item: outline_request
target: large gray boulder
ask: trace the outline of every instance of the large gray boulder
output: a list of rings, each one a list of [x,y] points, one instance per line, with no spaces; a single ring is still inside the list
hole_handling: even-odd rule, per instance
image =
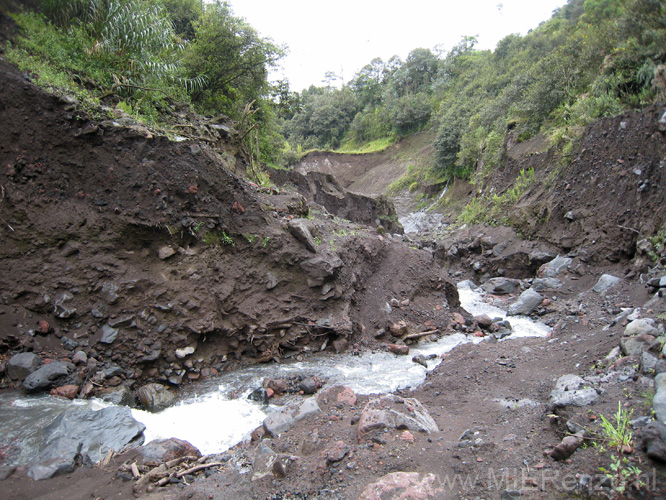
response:
[[[604,294],[621,281],[622,279],[609,274],[603,274],[595,285],[592,289],[595,293]]]
[[[300,266],[306,274],[307,278],[308,286],[313,287],[323,285],[326,280],[335,276],[342,267],[344,262],[335,254],[327,254],[325,255],[319,255],[301,262]]]
[[[573,261],[571,258],[558,255],[557,257],[549,262],[541,266],[537,274],[540,277],[555,277],[559,275],[563,272],[569,269]]]
[[[437,424],[422,404],[414,398],[404,398],[390,394],[369,401],[365,406],[359,419],[357,430],[358,439],[362,440],[366,434],[374,430],[388,428],[395,428],[428,433],[439,431]]]
[[[584,379],[572,374],[568,374],[560,377],[556,383],[555,389],[550,393],[550,403],[552,407],[580,406],[579,407],[590,405],[597,399],[598,395],[597,391],[592,388],[587,388],[583,387],[586,383]]]
[[[127,447],[137,446],[143,443],[145,426],[133,418],[130,409],[126,407],[110,407],[97,411],[78,409],[70,409],[63,413],[41,432],[45,435],[46,445],[28,465],[28,476],[35,480],[42,480],[73,471],[77,457],[84,463],[97,462],[104,458],[109,450],[120,451]]]
[[[315,397],[310,397],[299,403],[290,405],[276,412],[269,415],[263,422],[263,427],[268,435],[275,437],[292,427],[296,422],[321,411],[319,406]]]
[[[6,371],[9,378],[14,381],[22,381],[32,373],[37,370],[41,362],[40,357],[34,353],[30,352],[26,352],[17,354],[11,357],[7,364]]]
[[[66,362],[51,362],[38,369],[25,378],[23,385],[28,392],[36,392],[49,389],[58,381],[65,378],[74,371],[75,367],[72,363]]]
[[[536,309],[540,305],[544,298],[542,295],[530,288],[524,291],[519,297],[509,308],[508,315],[528,315]]]

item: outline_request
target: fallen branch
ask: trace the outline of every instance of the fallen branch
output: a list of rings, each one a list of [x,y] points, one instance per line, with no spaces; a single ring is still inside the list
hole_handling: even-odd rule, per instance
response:
[[[407,335],[402,338],[403,341],[409,340],[413,340],[418,339],[422,337],[434,334],[439,334],[441,330],[435,329],[437,330],[433,330],[429,331],[410,334]]]
[[[624,229],[635,232],[635,233],[639,234],[641,233],[637,230],[633,228],[628,227],[621,225],[618,224],[618,227]]]
[[[198,465],[184,471],[178,472],[176,475],[177,478],[181,478],[186,475],[195,473],[206,469],[211,467],[220,466],[224,465],[223,462],[213,462],[211,463]]]

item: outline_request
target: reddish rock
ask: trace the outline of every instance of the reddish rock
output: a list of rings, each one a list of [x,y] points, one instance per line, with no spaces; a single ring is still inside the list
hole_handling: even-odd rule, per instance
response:
[[[416,472],[395,472],[384,476],[377,481],[369,485],[364,489],[358,499],[360,500],[433,500],[443,498],[444,490],[437,486],[438,480],[434,474],[428,474],[422,475]]]
[[[196,372],[188,372],[187,374],[187,378],[190,380],[197,380],[201,377],[200,373]]]
[[[348,340],[345,338],[340,338],[332,342],[332,344],[334,348],[336,353],[340,353],[345,351],[348,348],[349,344]]]
[[[38,322],[38,332],[42,335],[46,335],[52,331],[50,324],[46,321],[43,320]]]
[[[452,319],[453,323],[461,326],[465,324],[465,320],[463,316],[459,313],[455,312],[453,313],[452,314]]]
[[[387,349],[388,347],[389,352],[399,355],[408,355],[409,353],[409,346],[405,345],[391,344],[387,344]]]
[[[332,386],[321,392],[317,397],[318,403],[325,404],[329,402],[336,403],[343,403],[348,404],[351,406],[355,405],[357,401],[357,396],[351,388],[344,386]]]
[[[206,367],[206,368],[201,369],[201,377],[204,378],[210,378],[217,377],[219,374],[218,370],[214,368],[210,367]]]
[[[270,388],[266,388],[266,396],[269,400],[271,398],[275,395],[275,391],[274,390]]]
[[[406,430],[404,431],[403,431],[399,437],[400,440],[409,441],[407,442],[414,443],[415,441],[415,437],[410,431]]]
[[[344,441],[337,441],[327,446],[323,453],[328,463],[333,463],[338,462],[344,458],[348,454],[350,450],[349,446],[346,445]]]
[[[276,394],[286,393],[289,387],[288,382],[284,379],[268,378],[263,380],[263,387],[267,389],[272,389]]]
[[[54,396],[61,397],[69,399],[74,399],[77,395],[79,391],[79,387],[75,385],[66,385],[54,388],[49,393]]]
[[[480,331],[475,331],[477,332],[474,332],[473,336],[476,337],[483,337],[485,334],[484,333]]]

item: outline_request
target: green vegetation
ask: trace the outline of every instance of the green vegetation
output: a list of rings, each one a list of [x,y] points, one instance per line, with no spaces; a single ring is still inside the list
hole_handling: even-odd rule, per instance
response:
[[[243,20],[236,17],[226,3],[210,3],[197,0],[42,0],[43,15],[30,12],[13,15],[22,35],[6,52],[8,58],[24,70],[37,75],[38,82],[44,86],[73,94],[89,105],[85,111],[99,107],[99,102],[121,108],[137,119],[158,127],[168,128],[167,122],[178,103],[190,104],[198,112],[213,115],[226,115],[238,121],[245,119],[241,132],[252,131],[246,138],[253,141],[247,151],[267,164],[278,161],[283,141],[279,133],[273,102],[274,89],[268,82],[268,72],[282,56],[284,50],[261,36]]]
[[[202,114],[225,115],[235,120],[249,164],[248,175],[259,183],[267,181],[261,167],[290,165],[312,148],[358,153],[382,150],[401,138],[419,131],[429,131],[434,149],[433,157],[413,159],[406,176],[391,186],[391,191],[419,190],[427,183],[469,178],[478,183],[503,164],[507,138],[520,142],[542,133],[560,149],[565,163],[585,127],[594,120],[666,99],[666,4],[657,0],[572,0],[524,37],[513,33],[501,40],[493,51],[476,49],[476,38],[467,36],[448,50],[414,48],[403,62],[397,55],[386,61],[376,57],[356,73],[350,81],[342,84],[334,73],[328,73],[324,85],[293,93],[286,81],[268,83],[269,71],[279,63],[285,49],[260,35],[244,20],[235,16],[228,3],[193,0],[42,0],[43,14],[25,13],[14,16],[22,36],[6,50],[6,57],[33,75],[43,86],[76,95],[88,112],[101,104],[118,107],[134,117],[168,131],[179,104],[186,103]],[[489,203],[497,211],[524,192],[526,180],[520,177],[509,193],[470,205],[462,219],[479,221]]]
[[[526,36],[510,35],[500,41],[494,51],[475,50],[476,38],[466,37],[448,51],[437,53],[421,48],[413,50],[404,62],[395,56],[386,62],[376,57],[341,88],[312,86],[301,94],[292,94],[288,111],[282,115],[284,133],[293,150],[315,148],[343,148],[347,151],[362,150],[362,145],[378,141],[388,144],[408,134],[425,129],[436,131],[434,163],[414,165],[404,178],[392,186],[393,191],[422,186],[426,180],[470,179],[473,173],[479,181],[503,163],[505,137],[509,134],[519,142],[542,132],[567,155],[572,149],[584,128],[594,120],[646,105],[666,96],[666,5],[655,0],[570,0],[567,4]]]

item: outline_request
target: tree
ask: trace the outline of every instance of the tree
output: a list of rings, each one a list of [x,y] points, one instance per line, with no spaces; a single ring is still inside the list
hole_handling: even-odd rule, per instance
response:
[[[255,30],[243,20],[234,16],[232,11],[226,3],[205,4],[203,15],[194,23],[195,39],[188,47],[185,62],[190,77],[204,77],[206,82],[203,88],[193,93],[193,99],[204,111],[215,113],[225,113],[237,116],[246,104],[263,96],[267,91],[267,76],[270,67],[275,66],[283,54],[283,50],[268,39],[260,38]]]

